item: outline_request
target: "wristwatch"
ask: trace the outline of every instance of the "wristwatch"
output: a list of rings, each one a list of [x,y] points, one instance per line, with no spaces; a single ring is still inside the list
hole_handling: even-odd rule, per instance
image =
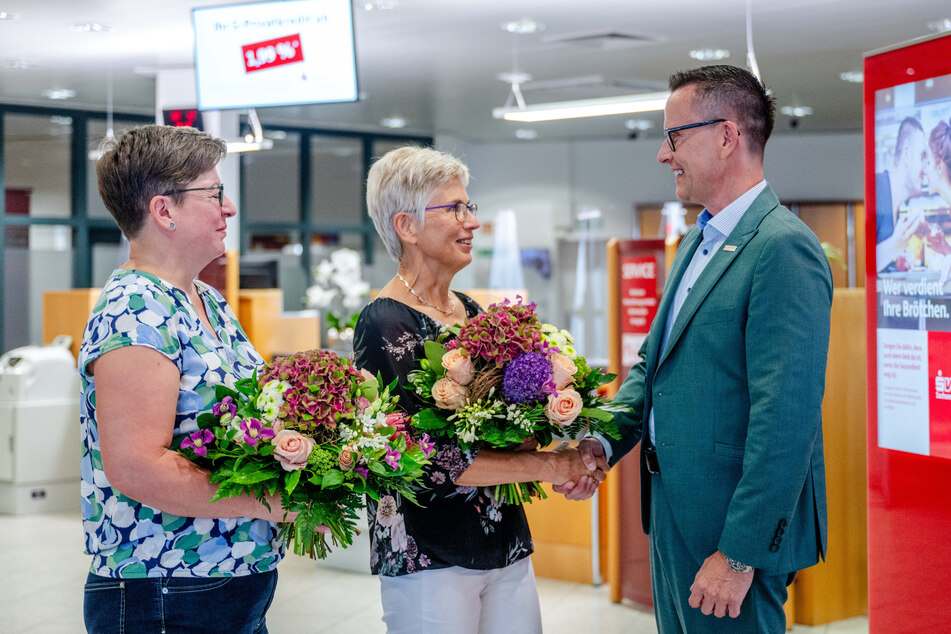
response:
[[[725,556],[726,561],[733,572],[744,573],[753,571],[754,569],[752,566],[746,565],[738,561],[727,556]]]

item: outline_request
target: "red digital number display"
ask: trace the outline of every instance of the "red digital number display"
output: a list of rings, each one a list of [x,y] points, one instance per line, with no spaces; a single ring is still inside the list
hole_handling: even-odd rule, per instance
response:
[[[274,67],[304,61],[299,34],[295,34],[242,46],[242,50],[246,72],[249,73]]]

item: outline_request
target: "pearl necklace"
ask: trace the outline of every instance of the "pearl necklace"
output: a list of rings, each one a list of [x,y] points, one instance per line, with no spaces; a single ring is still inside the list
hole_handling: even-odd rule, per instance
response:
[[[432,308],[447,316],[451,315],[454,313],[456,306],[455,300],[450,293],[449,297],[450,305],[448,310],[435,305],[422,298],[409,284],[402,276],[401,274],[397,273],[397,277],[401,280],[409,292],[422,304]]]

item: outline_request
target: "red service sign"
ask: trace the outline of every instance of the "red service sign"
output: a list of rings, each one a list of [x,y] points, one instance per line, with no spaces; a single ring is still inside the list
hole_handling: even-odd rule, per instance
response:
[[[647,333],[656,314],[658,306],[657,290],[658,266],[656,256],[626,256],[620,258],[621,316],[621,329],[623,333]]]
[[[252,72],[303,61],[303,55],[299,33],[256,43],[242,46],[246,73]]]

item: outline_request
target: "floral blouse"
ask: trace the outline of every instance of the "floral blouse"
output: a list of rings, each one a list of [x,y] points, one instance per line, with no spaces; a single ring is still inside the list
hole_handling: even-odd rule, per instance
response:
[[[525,513],[521,505],[497,505],[490,488],[457,486],[452,483],[466,470],[477,454],[477,449],[463,451],[456,442],[439,439],[417,496],[420,507],[396,495],[383,495],[378,503],[369,498],[367,508],[371,545],[370,561],[372,573],[387,576],[399,576],[425,570],[454,566],[483,570],[500,568],[519,561],[534,551]],[[391,298],[377,298],[362,311],[353,334],[356,366],[382,376],[384,385],[398,378],[399,407],[411,415],[424,408],[424,404],[412,390],[405,389],[408,373],[417,367],[417,359],[423,357],[424,341],[437,338],[442,325],[427,315]],[[470,318],[481,311],[470,297],[457,293]]]
[[[264,364],[222,296],[207,284],[195,281],[217,337],[204,326],[184,292],[150,273],[121,268],[112,274],[96,304],[84,332],[79,361],[82,394],[80,407],[82,512],[87,552],[92,555],[91,573],[112,578],[241,576],[273,570],[284,555],[282,542],[277,535],[277,524],[262,519],[242,518],[194,518],[175,516],[128,497],[110,485],[103,470],[96,413],[96,381],[88,365],[105,353],[128,345],[148,346],[169,358],[182,372],[173,432],[176,436],[197,430],[197,414],[212,407],[216,383],[233,387],[236,380],[251,376],[255,368]],[[148,407],[148,394],[143,395],[143,407]]]

